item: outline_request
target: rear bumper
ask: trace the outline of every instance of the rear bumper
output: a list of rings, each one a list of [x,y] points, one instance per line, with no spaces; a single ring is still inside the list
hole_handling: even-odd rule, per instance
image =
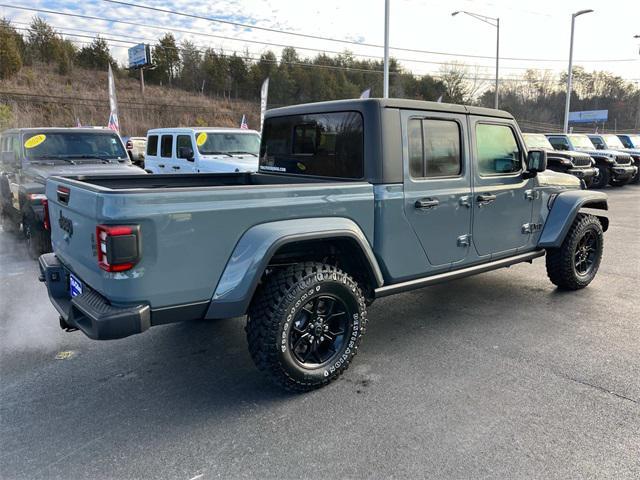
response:
[[[151,326],[151,314],[150,307],[145,304],[122,307],[113,306],[102,296],[85,285],[82,294],[72,298],[69,291],[69,272],[59,261],[53,252],[40,256],[39,261],[41,275],[40,280],[46,283],[49,298],[63,320],[70,326],[79,329],[89,337],[98,340],[117,339],[143,332]]]
[[[570,169],[566,172],[580,179],[588,180],[594,178],[598,175],[598,168],[586,167],[581,168],[579,167]]]

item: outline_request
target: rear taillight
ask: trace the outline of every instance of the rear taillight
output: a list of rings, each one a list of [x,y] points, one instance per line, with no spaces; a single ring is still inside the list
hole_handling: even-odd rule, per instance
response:
[[[131,150],[133,149],[133,142],[130,140],[129,139],[126,143],[126,149]]]
[[[43,222],[44,229],[48,231],[50,230],[50,221],[48,205],[48,201],[46,198],[42,200],[42,204],[44,209]]]
[[[96,228],[96,243],[98,263],[100,268],[109,272],[119,272],[130,270],[140,260],[140,227],[137,225],[98,225]]]

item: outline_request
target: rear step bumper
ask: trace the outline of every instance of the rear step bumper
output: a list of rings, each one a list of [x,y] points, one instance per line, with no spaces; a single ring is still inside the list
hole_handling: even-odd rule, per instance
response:
[[[70,327],[79,329],[89,337],[98,340],[117,339],[143,332],[151,326],[151,312],[148,305],[139,305],[123,307],[116,307],[109,304],[105,298],[85,285],[82,294],[72,298],[69,289],[69,272],[60,262],[54,253],[48,253],[39,257],[40,274],[40,280],[46,283],[49,297],[52,303],[66,324]]]

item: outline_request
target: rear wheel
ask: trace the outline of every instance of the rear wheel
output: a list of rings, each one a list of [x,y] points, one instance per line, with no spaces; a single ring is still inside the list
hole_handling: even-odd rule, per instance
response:
[[[610,177],[610,172],[608,166],[602,166],[598,165],[597,167],[599,174],[596,180],[594,180],[592,187],[595,188],[603,188],[609,183]]]
[[[560,248],[547,249],[546,266],[549,279],[559,288],[569,290],[576,290],[586,287],[594,278],[598,270],[602,256],[604,239],[602,226],[598,218],[592,215],[579,214],[567,235]]]
[[[273,381],[287,390],[298,391],[308,391],[325,385],[340,376],[348,367],[356,353],[365,330],[367,318],[365,298],[357,283],[347,274],[333,266],[311,262],[296,265],[271,275],[258,293],[249,311],[246,330],[250,353],[257,367],[268,374]]]

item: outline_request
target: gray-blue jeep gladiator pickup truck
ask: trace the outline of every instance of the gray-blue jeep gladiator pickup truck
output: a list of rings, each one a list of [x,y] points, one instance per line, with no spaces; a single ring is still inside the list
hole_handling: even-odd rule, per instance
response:
[[[140,333],[153,326],[190,319],[215,319],[247,315],[246,330],[250,353],[258,368],[285,389],[303,391],[323,386],[339,376],[352,362],[369,322],[367,307],[377,298],[536,259],[546,254],[547,274],[557,287],[572,290],[586,287],[596,275],[602,255],[603,233],[608,227],[606,194],[581,189],[580,181],[571,175],[546,171],[546,151],[527,148],[513,116],[498,110],[418,101],[369,99],[336,101],[273,109],[265,117],[258,173],[145,176],[49,178],[47,186],[54,252],[40,257],[41,276],[64,329],[79,329],[93,339],[114,339]]]

